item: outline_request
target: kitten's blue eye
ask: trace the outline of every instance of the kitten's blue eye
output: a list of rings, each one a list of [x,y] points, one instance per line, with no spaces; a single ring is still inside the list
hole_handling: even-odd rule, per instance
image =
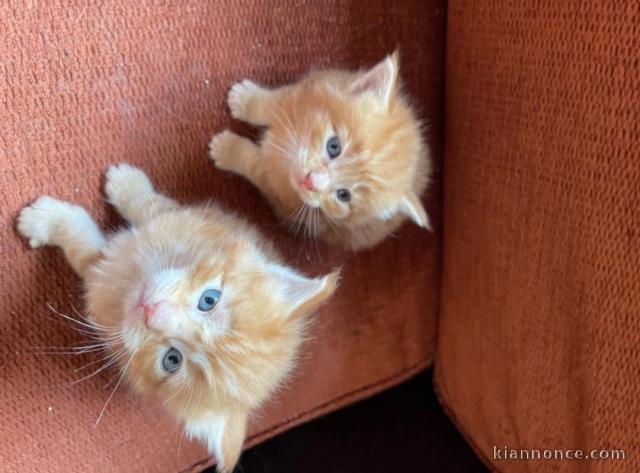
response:
[[[338,189],[336,193],[337,199],[343,202],[349,202],[351,198],[351,195],[349,190],[345,189]]]
[[[339,156],[341,152],[341,146],[339,140],[337,136],[332,136],[327,142],[326,149],[330,159],[333,159]]]
[[[198,310],[205,312],[212,310],[215,306],[220,298],[221,294],[220,290],[211,289],[204,291],[200,297],[198,304]]]
[[[177,371],[180,367],[182,363],[182,355],[180,351],[175,348],[171,347],[165,354],[163,358],[162,363],[163,369],[169,373],[173,373]]]

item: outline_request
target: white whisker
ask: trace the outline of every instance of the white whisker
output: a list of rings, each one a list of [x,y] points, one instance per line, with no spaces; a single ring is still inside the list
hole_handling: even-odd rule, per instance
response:
[[[55,314],[61,317],[81,326],[92,330],[91,334],[92,333],[103,331],[107,330],[100,327],[92,324],[83,322],[60,312],[54,308],[54,307],[47,303],[46,306]]]
[[[109,367],[116,363],[120,356],[119,356],[112,359],[88,375],[85,376],[70,383],[66,383],[61,385],[57,385],[56,387],[62,387],[60,386],[68,387],[72,386],[95,376]]]
[[[99,423],[110,401],[114,395],[117,389],[121,383],[128,369],[133,358],[137,352],[137,350],[132,353],[132,354],[125,366],[120,376],[116,385],[107,400],[103,408],[100,413],[94,426],[94,430]]]
[[[108,354],[107,356],[97,360],[95,360],[91,362],[86,364],[81,367],[74,369],[74,373],[82,370],[88,367],[104,361],[110,360],[110,359],[119,357],[126,349],[126,347],[122,347],[117,351],[113,353]]]
[[[106,330],[110,330],[113,328],[102,325],[95,321],[91,319],[89,319],[87,315],[84,315],[77,310],[74,305],[70,303],[72,309],[76,315],[91,325],[95,328],[96,327]]]
[[[33,352],[34,355],[74,355],[72,356],[81,355],[87,353],[100,351],[104,349],[105,348],[100,348],[98,349],[87,350],[81,351],[41,351]]]

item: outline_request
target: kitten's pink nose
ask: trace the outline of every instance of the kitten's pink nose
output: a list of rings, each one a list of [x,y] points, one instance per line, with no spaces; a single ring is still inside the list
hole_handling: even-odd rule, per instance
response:
[[[138,306],[143,312],[144,321],[148,323],[151,318],[153,317],[156,312],[157,308],[159,304],[155,304],[147,301],[145,298],[144,293],[140,298],[138,302]]]
[[[176,326],[176,318],[172,316],[172,311],[167,301],[159,301],[154,303],[150,303],[142,300],[139,307],[142,309],[144,322],[147,328],[157,330],[165,334],[167,330],[170,330]]]
[[[156,305],[142,302],[141,305],[143,309],[143,313],[145,321],[148,322],[152,318],[156,311]]]
[[[312,191],[314,188],[313,176],[311,172],[309,172],[304,178],[300,180],[300,184],[308,190]]]

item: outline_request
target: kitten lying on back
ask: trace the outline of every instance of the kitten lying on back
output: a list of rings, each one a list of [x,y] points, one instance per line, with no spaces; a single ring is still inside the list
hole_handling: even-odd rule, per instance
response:
[[[46,196],[41,197],[19,214],[18,228],[32,246],[53,245],[61,247],[73,268],[84,278],[90,326],[112,355],[107,361],[118,366],[123,377],[143,396],[161,401],[183,423],[188,434],[204,441],[217,458],[219,471],[230,472],[236,463],[244,440],[248,413],[269,396],[292,368],[309,315],[333,294],[338,279],[336,273],[310,280],[282,264],[269,243],[244,221],[213,206],[187,207],[155,192],[146,174],[128,165],[118,165],[108,170],[105,190],[110,202],[133,226],[106,239],[84,208]]]
[[[312,72],[298,83],[271,90],[262,87],[248,80],[235,84],[229,92],[228,101],[233,117],[260,126],[269,126],[259,146],[227,130],[214,136],[210,143],[210,156],[218,168],[235,172],[247,178],[263,192],[281,217],[288,220],[294,229],[304,228],[305,234],[343,245],[355,250],[375,245],[398,228],[405,219],[409,218],[421,227],[430,228],[429,219],[419,199],[430,179],[431,167],[428,149],[421,134],[420,125],[407,101],[400,91],[398,81],[399,64],[397,51],[368,71],[356,72],[329,70]]]

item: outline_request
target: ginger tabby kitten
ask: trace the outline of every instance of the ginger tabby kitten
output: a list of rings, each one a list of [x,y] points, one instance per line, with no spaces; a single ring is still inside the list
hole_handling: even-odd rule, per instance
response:
[[[228,103],[233,117],[267,129],[259,145],[226,130],[214,136],[210,143],[210,157],[218,168],[240,174],[256,185],[267,198],[278,215],[287,220],[294,231],[304,230],[305,235],[342,245],[353,250],[374,246],[394,231],[408,218],[421,227],[430,228],[430,222],[420,198],[430,179],[431,165],[428,148],[423,139],[421,127],[407,99],[400,90],[398,53],[394,52],[370,70],[355,72],[336,70],[313,71],[297,83],[270,90],[247,79],[235,84],[229,92]]]
[[[91,350],[105,350],[107,354],[98,370],[118,368],[118,380],[109,400],[123,379],[148,401],[160,401],[177,419],[182,421],[189,436],[202,440],[216,457],[219,471],[230,472],[238,461],[245,435],[248,414],[267,399],[292,370],[310,315],[334,293],[338,279],[337,273],[318,278],[308,278],[283,265],[271,244],[246,222],[214,206],[184,206],[156,192],[146,175],[139,169],[123,164],[108,170],[105,191],[110,202],[131,225],[106,238],[84,208],[43,195],[20,212],[17,228],[33,248],[45,245],[60,246],[73,269],[83,278],[89,315],[74,322],[91,337]]]

